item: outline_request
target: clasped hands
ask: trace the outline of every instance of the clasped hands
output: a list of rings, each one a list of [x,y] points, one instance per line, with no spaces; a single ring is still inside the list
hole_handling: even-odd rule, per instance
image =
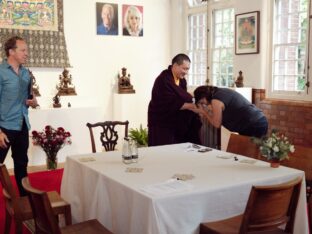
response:
[[[193,111],[193,112],[198,114],[200,117],[204,117],[207,114],[211,113],[212,109],[211,105],[197,104],[199,105],[197,105],[193,103],[184,103],[184,104],[181,109],[184,110],[188,110]]]

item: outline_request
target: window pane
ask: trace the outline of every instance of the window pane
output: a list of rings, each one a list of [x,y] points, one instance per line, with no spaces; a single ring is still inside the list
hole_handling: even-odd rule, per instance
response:
[[[234,9],[232,8],[225,9],[215,10],[213,16],[213,29],[214,27],[213,35],[212,62],[212,73],[213,85],[220,86],[227,86],[225,87],[233,86],[233,61],[234,39]]]
[[[306,51],[307,29],[307,12],[308,0],[275,0],[273,44],[273,62],[272,66],[273,74],[273,91],[303,91],[305,87],[306,79],[305,69]]]
[[[188,2],[189,6],[194,7],[194,6],[198,6],[206,4],[206,2],[202,2],[202,0],[188,0]]]
[[[188,85],[200,85],[204,84],[206,80],[207,74],[206,68],[207,68],[207,51],[206,20],[206,13],[200,13],[198,14],[193,14],[188,17],[188,37],[189,43],[188,50],[188,54],[191,60],[191,66],[189,71],[188,80]]]

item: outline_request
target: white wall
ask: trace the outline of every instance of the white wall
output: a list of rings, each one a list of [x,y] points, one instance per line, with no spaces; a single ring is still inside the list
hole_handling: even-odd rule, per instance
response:
[[[146,112],[147,105],[150,95],[150,91],[154,80],[161,70],[165,68],[170,60],[170,26],[168,23],[170,8],[170,2],[166,0],[126,1],[109,1],[119,5],[119,34],[121,34],[121,8],[122,4],[127,4],[142,5],[144,8],[144,37],[104,36],[96,35],[96,21],[95,10],[97,1],[93,1],[75,0],[77,1],[64,0],[64,30],[70,62],[73,67],[68,69],[72,75],[73,83],[76,87],[78,97],[61,97],[61,101],[62,105],[67,105],[67,100],[71,101],[72,106],[100,106],[103,110],[103,120],[112,118],[112,98],[113,94],[116,90],[117,75],[121,72],[121,67],[126,67],[131,76],[131,81],[136,91],[137,102],[141,113]],[[38,99],[42,107],[51,106],[53,94],[57,91],[54,88],[63,69],[45,69],[31,68],[35,76],[40,87],[40,91],[43,97]],[[135,123],[129,123],[135,127],[140,123],[146,124],[146,116],[142,117]]]
[[[166,68],[175,54],[186,51],[186,34],[185,27],[186,21],[183,17],[184,1],[180,0],[110,0],[109,2],[119,4],[119,34],[121,34],[121,4],[143,5],[144,9],[144,37],[102,36],[96,36],[96,17],[95,13],[97,0],[64,0],[64,30],[70,62],[72,66],[69,70],[79,96],[61,97],[61,102],[65,109],[69,101],[73,108],[88,107],[100,108],[93,118],[101,120],[115,120],[119,115],[118,120],[125,120],[131,118],[130,127],[139,127],[140,123],[147,127],[147,108],[154,80],[161,71]],[[234,55],[234,74],[238,74],[239,69],[243,71],[245,86],[257,88],[264,88],[266,74],[267,38],[267,5],[269,0],[234,0],[235,14],[260,10],[260,31],[260,53],[252,55]],[[52,98],[56,92],[55,86],[63,69],[39,68],[31,68],[39,85],[42,97],[38,98],[41,108],[45,109],[52,106]],[[127,103],[127,96],[116,98],[114,106],[114,96],[116,97],[116,81],[122,67],[126,67],[131,75],[131,82],[136,90],[136,94],[120,94],[123,95],[131,95],[130,102],[133,107],[129,113],[125,113],[127,108],[121,105],[116,107],[116,103]],[[74,146],[67,146],[63,149],[67,154],[81,152],[80,148],[68,148]],[[30,164],[40,164],[43,160],[33,160],[35,150],[30,149]],[[47,118],[46,123],[38,124],[35,130],[40,130],[52,121]],[[81,133],[85,132],[85,119],[80,119],[81,127]],[[63,114],[58,117],[60,121],[57,123],[62,123],[62,119],[69,119]],[[9,168],[12,163],[9,156],[6,161]],[[56,116],[51,109],[51,115]],[[79,134],[76,128],[74,133]],[[73,126],[62,126],[66,128]]]
[[[107,2],[118,4],[119,26],[119,36],[96,36],[96,3],[101,1],[89,0],[64,0],[64,31],[70,62],[72,66],[69,70],[73,78],[72,82],[75,86],[78,96],[61,97],[61,104],[66,108],[69,101],[73,108],[90,106],[100,108],[100,112],[94,113],[93,119],[114,120],[114,114],[113,98],[116,88],[117,75],[121,73],[121,68],[126,67],[131,76],[131,82],[136,90],[136,94],[120,94],[123,95],[130,95],[135,105],[132,110],[138,115],[130,123],[130,128],[137,127],[142,123],[143,127],[147,127],[147,108],[150,98],[152,85],[155,79],[162,70],[166,68],[171,60],[170,47],[171,29],[170,23],[171,6],[169,0],[111,0]],[[59,80],[59,76],[63,69],[30,68],[35,76],[41,95],[38,99],[42,109],[46,109],[52,105],[52,98],[56,92],[55,87]],[[143,14],[144,37],[126,37],[121,35],[122,29],[121,10],[122,4],[143,5]],[[61,114],[55,114],[51,109],[49,115],[59,119],[58,123],[66,123],[68,119],[67,112],[54,111]],[[30,165],[37,164],[42,164],[42,160],[34,160],[36,151],[29,149]],[[48,117],[44,122],[36,124],[36,130],[42,130],[44,125],[52,123]],[[71,145],[60,151],[78,153],[79,149]],[[84,118],[80,126],[76,126],[84,135],[86,127]],[[12,161],[9,154],[6,160],[8,168],[12,167]],[[117,120],[126,120],[128,115],[123,115]],[[73,126],[62,126],[67,129]],[[79,134],[76,128],[74,133]],[[90,142],[84,143],[89,146]]]
[[[235,14],[246,13],[244,12],[260,11],[260,54],[238,55],[234,55],[234,73],[237,78],[239,70],[243,70],[244,79],[244,85],[248,87],[259,88],[265,88],[265,84],[267,71],[266,66],[267,57],[268,50],[267,52],[268,38],[267,5],[269,0],[261,0],[263,1],[255,0],[235,0]]]
[[[259,88],[265,88],[265,84],[267,75],[268,48],[268,34],[269,30],[268,17],[268,5],[270,0],[230,0],[225,2],[225,4],[231,2],[230,5],[234,7],[234,13],[237,14],[255,11],[260,11],[260,53],[256,54],[234,55],[234,73],[235,79],[238,75],[238,72],[242,69],[244,77],[244,84],[246,87]],[[187,33],[186,28],[187,22],[185,18],[183,18],[184,14],[184,0],[172,0],[172,5],[171,24],[173,29],[173,33],[171,39],[171,48],[173,52],[186,51],[186,37]]]

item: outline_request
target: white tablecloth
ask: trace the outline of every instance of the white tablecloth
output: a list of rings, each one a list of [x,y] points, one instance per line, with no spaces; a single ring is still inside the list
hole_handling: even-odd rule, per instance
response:
[[[127,165],[123,164],[121,158],[121,153],[116,151],[94,154],[69,156],[66,161],[61,189],[61,196],[71,204],[74,223],[89,219],[96,218],[109,229],[115,233],[126,233],[141,234],[153,233],[170,234],[174,233],[183,234],[198,233],[200,223],[229,217],[243,212],[245,208],[250,191],[252,185],[261,185],[278,184],[299,176],[304,177],[304,172],[284,167],[271,168],[267,162],[257,161],[253,164],[241,163],[245,156],[237,156],[239,161],[235,161],[233,157],[229,159],[220,158],[231,154],[215,150],[203,154],[192,149],[190,143],[144,148],[139,148],[139,163]],[[172,178],[174,174],[183,174],[194,175],[193,179],[186,181],[187,185],[185,190],[155,195],[142,190],[151,185],[162,183]],[[301,234],[308,233],[305,186],[303,182],[295,223],[295,233]],[[127,168],[142,168],[143,172],[127,172]]]

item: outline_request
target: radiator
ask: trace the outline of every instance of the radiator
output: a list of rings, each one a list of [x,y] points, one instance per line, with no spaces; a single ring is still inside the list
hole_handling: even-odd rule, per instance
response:
[[[201,129],[201,137],[202,145],[213,148],[217,149],[221,149],[221,128],[216,128],[207,121],[204,121],[204,122]]]

